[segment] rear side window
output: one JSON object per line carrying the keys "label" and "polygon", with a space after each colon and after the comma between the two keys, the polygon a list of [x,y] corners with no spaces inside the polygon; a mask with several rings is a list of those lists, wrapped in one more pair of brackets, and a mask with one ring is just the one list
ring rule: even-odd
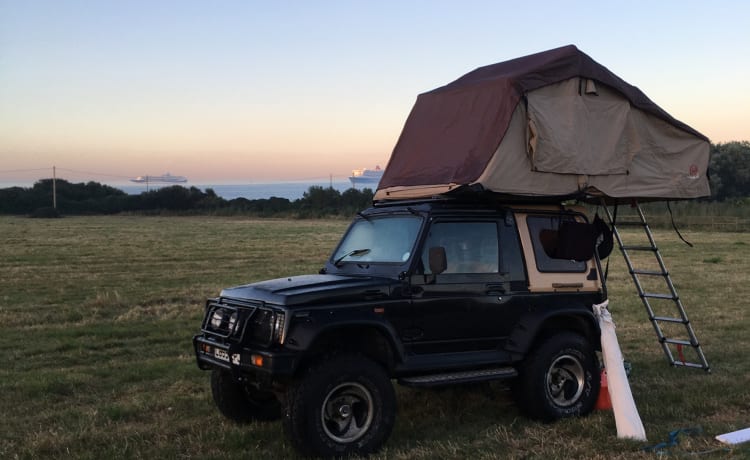
{"label": "rear side window", "polygon": [[541,272],[585,272],[587,268],[586,262],[551,257],[554,255],[560,228],[563,221],[568,222],[576,222],[572,216],[551,215],[547,216],[527,216],[527,224],[531,239],[537,268]]}

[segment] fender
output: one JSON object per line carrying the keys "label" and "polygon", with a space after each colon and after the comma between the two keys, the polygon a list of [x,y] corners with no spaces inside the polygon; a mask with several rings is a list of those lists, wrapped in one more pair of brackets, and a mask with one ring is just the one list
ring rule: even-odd
{"label": "fender", "polygon": [[[568,306],[554,309],[539,309],[525,314],[521,317],[510,335],[505,349],[513,355],[514,360],[522,359],[537,340],[539,335],[546,329],[553,329],[559,326],[564,326],[567,330],[573,329],[582,333],[587,337],[600,337],[600,331],[598,322],[592,310],[579,307]],[[595,346],[599,350],[600,344],[596,340]]]}
{"label": "fender", "polygon": [[378,331],[387,341],[393,353],[392,359],[398,362],[403,362],[405,352],[402,344],[394,327],[386,318],[374,315],[368,318],[361,318],[361,315],[348,315],[345,309],[339,315],[333,314],[333,310],[317,310],[306,312],[302,315],[297,314],[293,319],[285,347],[291,351],[303,352],[307,354],[314,352],[322,337],[331,337],[344,334],[345,332],[360,329],[372,329]]}

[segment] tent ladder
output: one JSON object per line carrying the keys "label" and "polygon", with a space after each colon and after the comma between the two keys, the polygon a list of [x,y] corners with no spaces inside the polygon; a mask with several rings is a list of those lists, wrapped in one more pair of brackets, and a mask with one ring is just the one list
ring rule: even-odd
{"label": "tent ladder", "polygon": [[[697,368],[710,372],[710,367],[691,325],[684,307],[670,276],[639,203],[634,201],[632,206],[636,209],[637,220],[616,221],[609,207],[603,204],[608,220],[629,272],[658,338],[660,344],[670,364],[674,366]],[[630,245],[624,243],[618,227],[628,226],[639,227],[645,232],[646,239],[640,238],[643,243]],[[685,358],[685,347],[690,347],[694,352],[694,358]],[[628,237],[632,236],[629,232]]]}

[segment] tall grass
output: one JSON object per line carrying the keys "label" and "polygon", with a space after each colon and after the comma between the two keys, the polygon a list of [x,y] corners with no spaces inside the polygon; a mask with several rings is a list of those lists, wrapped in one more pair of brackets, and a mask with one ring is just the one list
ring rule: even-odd
{"label": "tall grass", "polygon": [[[652,228],[672,229],[673,225],[679,229],[714,232],[750,232],[750,208],[747,204],[730,202],[708,202],[680,201],[667,204],[663,202],[645,203],[642,207],[649,223]],[[627,205],[619,205],[617,213],[617,218],[625,218],[629,216],[636,216],[636,210]],[[592,212],[596,212],[597,207],[590,207]]]}
{"label": "tall grass", "polygon": [[[238,426],[219,416],[210,399],[207,374],[197,369],[191,349],[191,337],[199,328],[205,297],[216,295],[222,287],[269,278],[317,271],[348,223],[343,220],[259,220],[219,217],[155,217],[115,216],[63,218],[52,221],[0,217],[0,343],[3,354],[0,381],[0,458],[199,458],[295,458],[278,422]],[[750,254],[750,235],[743,233],[688,231],[684,235],[696,245],[691,250],[670,231],[657,230],[657,238],[714,373],[668,367],[618,254],[613,254],[610,269],[610,302],[623,352],[634,367],[630,382],[649,438],[648,444],[617,439],[612,412],[596,412],[592,416],[548,425],[533,422],[520,415],[503,383],[434,390],[397,389],[399,412],[394,433],[377,458],[414,459],[455,458],[594,458],[655,458],[642,447],[667,440],[670,430],[699,426],[703,432],[682,438],[665,452],[677,458],[749,458],[748,446],[726,450],[713,435],[750,426],[750,343],[747,339]]]}

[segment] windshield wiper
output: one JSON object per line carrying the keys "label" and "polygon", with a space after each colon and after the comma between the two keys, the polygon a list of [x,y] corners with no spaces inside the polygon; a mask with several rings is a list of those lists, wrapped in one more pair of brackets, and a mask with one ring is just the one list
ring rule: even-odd
{"label": "windshield wiper", "polygon": [[341,262],[346,258],[352,256],[359,256],[364,255],[370,252],[372,250],[368,248],[366,249],[356,249],[349,252],[338,258],[334,263],[335,267],[339,267]]}

